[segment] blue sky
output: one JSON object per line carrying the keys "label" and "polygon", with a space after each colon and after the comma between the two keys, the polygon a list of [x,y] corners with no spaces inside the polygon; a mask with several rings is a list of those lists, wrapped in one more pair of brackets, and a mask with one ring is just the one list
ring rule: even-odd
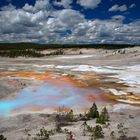
{"label": "blue sky", "polygon": [[52,43],[106,43],[110,43],[117,44],[121,43],[128,44],[126,43],[134,44],[140,44],[140,11],[139,13],[140,1],[138,0],[0,0],[0,42],[29,42]]}

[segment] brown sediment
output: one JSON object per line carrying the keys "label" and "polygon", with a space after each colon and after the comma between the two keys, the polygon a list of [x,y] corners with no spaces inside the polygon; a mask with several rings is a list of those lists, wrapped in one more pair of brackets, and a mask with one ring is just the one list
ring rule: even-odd
{"label": "brown sediment", "polygon": [[73,76],[75,77],[67,76],[62,76],[60,72],[48,71],[50,72],[42,73],[25,72],[2,72],[1,71],[0,76],[8,76],[15,77],[26,78],[38,80],[44,81],[42,80],[54,80],[53,75],[59,75],[55,78],[55,82],[57,80],[63,80],[69,83],[72,83],[77,86],[89,87],[93,87],[98,89],[101,88],[113,88],[118,89],[116,88],[120,89],[128,87],[129,86],[127,86],[122,83],[118,83],[110,81],[109,82],[109,78],[102,75],[96,74],[85,74],[79,73],[79,74],[78,78],[75,74]]}
{"label": "brown sediment", "polygon": [[[132,105],[136,106],[140,106],[140,105],[135,103],[135,102],[140,102],[140,98],[133,94],[134,93],[127,92],[127,94],[125,95],[115,95],[112,93],[108,91],[109,92],[104,91],[104,89],[115,89],[119,91],[127,91],[128,86],[122,83],[117,83],[117,78],[115,83],[115,81],[111,82],[112,78],[108,77],[105,77],[105,75],[93,74],[88,74],[86,75],[81,75],[80,78],[82,79],[80,79],[84,84],[85,82],[88,87],[93,87],[98,89],[102,89],[104,93],[105,94],[101,94],[101,95],[104,101],[105,100],[111,101],[115,103],[116,102],[117,104],[118,100],[117,102],[118,99],[123,99],[127,101],[128,100],[134,102],[134,103],[129,103],[123,102],[123,103]],[[86,98],[88,100],[92,102],[95,102],[96,100],[95,96],[91,95],[87,95]]]}
{"label": "brown sediment", "polygon": [[107,93],[106,93],[102,95],[104,99],[105,98],[110,100],[114,100],[119,99],[119,96],[113,94]]}
{"label": "brown sediment", "polygon": [[[30,72],[2,72],[1,71],[0,76],[9,76],[16,77],[25,78],[29,78],[37,80],[42,80],[51,79],[51,76],[52,72],[50,72],[46,74],[41,74]],[[56,74],[58,73],[54,73],[52,74]]]}
{"label": "brown sediment", "polygon": [[127,101],[128,100],[134,102],[132,103],[123,102],[122,100],[122,103],[131,105],[135,106],[140,107],[140,103],[138,104],[135,102],[140,102],[140,98],[134,95],[128,95],[130,94],[122,95],[114,95],[110,93],[105,93],[107,94],[102,94],[103,98],[116,101],[119,102],[116,100],[122,99]]}
{"label": "brown sediment", "polygon": [[[27,78],[37,80],[43,81],[48,80],[54,80],[57,84],[58,82],[59,84],[59,80],[62,80],[68,83],[72,83],[77,86],[82,86],[82,83],[79,82],[73,78],[69,76],[62,76],[61,73],[57,72],[49,72],[43,73],[39,74],[41,73],[26,72],[1,72],[0,74],[1,78],[3,76],[8,76],[22,78]],[[53,75],[58,75],[58,77],[55,77],[55,81],[53,77]]]}
{"label": "brown sediment", "polygon": [[[114,89],[112,88],[119,90],[126,89],[128,86],[123,83],[117,83],[118,81],[118,79],[113,78],[109,77],[106,75],[94,73],[85,73],[87,74],[83,73],[79,73],[79,77],[77,79],[82,83],[83,83],[88,87],[93,87],[98,89],[100,88],[104,89],[103,88],[105,89],[110,88]],[[78,73],[74,74],[75,75]]]}
{"label": "brown sediment", "polygon": [[[131,93],[130,95],[129,93],[126,95],[115,95],[105,91],[104,89],[114,89],[118,90],[123,89],[127,89],[128,86],[127,86],[122,83],[118,83],[114,81],[113,82],[109,79],[112,79],[104,76],[106,75],[93,74],[87,73],[89,74],[82,73],[78,73],[78,76],[74,74],[73,76],[67,75],[69,76],[63,76],[61,72],[57,72],[51,71],[45,73],[41,73],[25,72],[21,71],[23,72],[1,72],[0,74],[1,78],[3,76],[8,76],[22,78],[27,78],[36,80],[41,81],[50,80],[54,84],[61,87],[63,84],[63,82],[67,83],[69,83],[73,85],[78,87],[91,88],[97,89],[101,92],[104,93],[100,95],[100,99],[96,99],[96,98],[95,94],[85,94],[85,99],[89,101],[90,102],[95,102],[98,100],[109,101],[113,103],[117,102],[118,99],[121,99],[133,101],[134,103],[124,103],[127,104],[135,105],[135,101],[136,102],[140,102],[140,98],[139,98],[135,96]],[[8,98],[10,99],[14,98],[16,94],[16,93],[9,95]],[[36,110],[40,110],[40,108],[35,108]],[[52,76],[56,75],[56,77],[55,78]],[[64,108],[67,110],[70,110],[68,109]],[[42,110],[44,109],[42,108],[41,108]],[[59,81],[64,81],[62,82]],[[61,99],[61,96],[60,97]]]}

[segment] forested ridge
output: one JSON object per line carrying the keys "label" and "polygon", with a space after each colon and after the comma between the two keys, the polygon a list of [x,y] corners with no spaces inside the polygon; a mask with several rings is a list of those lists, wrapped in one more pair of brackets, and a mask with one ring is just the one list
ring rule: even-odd
{"label": "forested ridge", "polygon": [[103,49],[119,49],[131,47],[132,47],[136,46],[134,45],[115,44],[44,44],[28,43],[0,43],[0,56],[3,57],[17,57],[21,56],[24,57],[42,57],[46,56],[45,54],[41,53],[41,51],[49,49],[59,49],[59,51],[55,51],[57,52],[49,55],[60,55],[64,53],[60,50],[62,49],[73,48],[86,48]]}

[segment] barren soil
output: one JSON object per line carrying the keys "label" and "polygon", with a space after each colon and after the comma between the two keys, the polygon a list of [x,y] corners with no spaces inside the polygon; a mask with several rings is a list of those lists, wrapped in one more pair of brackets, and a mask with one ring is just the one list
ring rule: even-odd
{"label": "barren soil", "polygon": [[[48,109],[47,111],[41,108],[35,110],[29,111],[14,110],[10,115],[3,117],[3,114],[1,114],[2,105],[3,101],[11,100],[21,94],[21,91],[29,87],[35,87],[41,84],[45,81],[54,79],[56,83],[63,78],[67,82],[75,86],[91,90],[93,88],[104,93],[100,97],[89,96],[87,99],[90,105],[98,99],[97,103],[100,111],[104,105],[107,107],[110,113],[110,117],[109,126],[104,128],[103,130],[105,134],[105,140],[116,139],[119,135],[117,125],[121,123],[124,123],[124,128],[128,136],[136,136],[140,138],[140,89],[140,47],[134,47],[120,50],[86,49],[64,49],[65,55],[55,56],[50,56],[42,58],[0,58],[0,126],[0,134],[4,134],[9,140],[33,139],[38,132],[43,126],[48,130],[55,128],[55,115],[56,111]],[[83,121],[77,121],[79,122],[74,122],[70,125],[61,128],[63,129],[66,128],[74,133],[74,139],[88,140],[90,136],[83,136],[80,128]],[[66,140],[66,134],[56,134],[50,137],[53,140]],[[92,126],[95,126],[95,120],[91,120],[86,122]],[[79,111],[75,110],[75,114],[83,113],[87,110],[84,109]],[[114,137],[115,138],[111,138],[110,134],[113,130],[115,132]],[[26,128],[29,134],[32,136],[27,135]],[[49,53],[45,51],[41,53]],[[78,53],[82,52],[82,54]]]}

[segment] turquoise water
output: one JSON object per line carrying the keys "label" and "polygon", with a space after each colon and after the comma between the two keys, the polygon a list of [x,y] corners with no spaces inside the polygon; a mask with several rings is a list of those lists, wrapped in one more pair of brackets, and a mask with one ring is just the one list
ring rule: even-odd
{"label": "turquoise water", "polygon": [[35,87],[28,87],[20,91],[16,96],[11,99],[0,100],[0,116],[3,117],[11,115],[14,113],[20,113],[23,111],[41,111],[49,109],[52,109],[52,111],[59,107],[63,106],[76,109],[80,109],[85,108],[90,106],[91,102],[87,99],[88,95],[92,95],[94,96],[96,101],[100,100],[101,97],[100,96],[101,91],[93,89],[84,88],[78,87],[70,83],[65,83],[67,82],[60,81],[60,84],[56,84],[52,81],[45,81],[45,82]]}

